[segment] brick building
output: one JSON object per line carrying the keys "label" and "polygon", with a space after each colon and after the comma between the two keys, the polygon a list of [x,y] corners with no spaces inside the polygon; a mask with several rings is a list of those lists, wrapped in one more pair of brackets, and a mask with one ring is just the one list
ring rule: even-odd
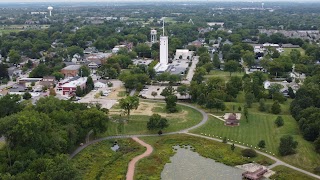
{"label": "brick building", "polygon": [[81,65],[70,65],[66,67],[61,70],[61,73],[66,77],[74,77],[78,75],[79,74],[79,70],[81,67]]}

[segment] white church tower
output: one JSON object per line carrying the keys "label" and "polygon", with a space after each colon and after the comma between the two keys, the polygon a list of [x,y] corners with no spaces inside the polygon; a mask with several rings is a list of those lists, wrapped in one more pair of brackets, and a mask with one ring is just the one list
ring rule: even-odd
{"label": "white church tower", "polygon": [[168,36],[165,36],[164,33],[164,19],[163,21],[163,33],[161,37],[160,35],[160,64],[168,64]]}

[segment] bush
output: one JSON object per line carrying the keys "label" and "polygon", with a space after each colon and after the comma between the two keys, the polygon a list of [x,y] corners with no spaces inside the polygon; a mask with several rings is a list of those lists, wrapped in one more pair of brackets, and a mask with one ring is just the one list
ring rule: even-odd
{"label": "bush", "polygon": [[281,113],[281,109],[280,105],[278,101],[275,101],[271,108],[271,112],[274,114],[278,114]]}
{"label": "bush", "polygon": [[261,140],[260,142],[259,140],[258,147],[263,148],[265,148],[266,144],[264,140]]}
{"label": "bush", "polygon": [[257,155],[256,151],[252,149],[245,149],[241,151],[242,155],[245,157],[256,157]]}
{"label": "bush", "polygon": [[260,99],[259,102],[259,111],[263,112],[267,110],[265,103],[265,100],[264,99]]}
{"label": "bush", "polygon": [[225,143],[227,143],[227,139],[228,138],[224,137],[222,142]]}
{"label": "bush", "polygon": [[294,154],[296,153],[295,149],[297,148],[298,144],[298,142],[293,139],[293,136],[289,135],[285,135],[280,138],[279,152],[280,155],[283,156]]}
{"label": "bush", "polygon": [[27,100],[32,98],[32,96],[29,92],[25,92],[23,95],[23,99]]}
{"label": "bush", "polygon": [[278,126],[276,127],[280,127],[284,125],[284,121],[282,117],[280,116],[278,116],[274,123]]}

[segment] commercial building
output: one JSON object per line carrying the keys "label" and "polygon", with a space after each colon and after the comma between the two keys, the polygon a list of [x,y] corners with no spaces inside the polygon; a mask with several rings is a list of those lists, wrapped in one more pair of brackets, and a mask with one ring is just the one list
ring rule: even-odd
{"label": "commercial building", "polygon": [[81,65],[70,65],[66,67],[61,70],[61,73],[66,77],[74,77],[78,75],[79,74],[79,70],[81,67]]}
{"label": "commercial building", "polygon": [[64,84],[59,87],[62,91],[64,96],[65,95],[74,95],[78,86],[82,89],[86,88],[87,77],[77,77],[77,79],[70,81],[71,79],[68,81],[70,82],[68,82]]}

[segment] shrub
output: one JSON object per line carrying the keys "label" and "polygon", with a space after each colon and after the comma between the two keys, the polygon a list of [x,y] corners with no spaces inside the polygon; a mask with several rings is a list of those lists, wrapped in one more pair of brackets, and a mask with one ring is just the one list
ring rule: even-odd
{"label": "shrub", "polygon": [[266,144],[264,140],[261,140],[260,142],[259,140],[258,147],[263,148],[265,148]]}
{"label": "shrub", "polygon": [[257,155],[256,151],[252,149],[245,149],[241,151],[242,155],[245,157],[256,157]]}
{"label": "shrub", "polygon": [[314,168],[314,171],[316,174],[320,174],[320,166],[316,166],[318,167]]}
{"label": "shrub", "polygon": [[280,127],[284,125],[284,121],[282,117],[280,116],[278,116],[274,123],[278,126],[276,127]]}
{"label": "shrub", "polygon": [[227,143],[227,139],[228,138],[224,137],[222,142],[225,143]]}
{"label": "shrub", "polygon": [[281,113],[281,109],[280,105],[278,101],[275,101],[271,108],[271,112],[274,114],[278,114]]}

